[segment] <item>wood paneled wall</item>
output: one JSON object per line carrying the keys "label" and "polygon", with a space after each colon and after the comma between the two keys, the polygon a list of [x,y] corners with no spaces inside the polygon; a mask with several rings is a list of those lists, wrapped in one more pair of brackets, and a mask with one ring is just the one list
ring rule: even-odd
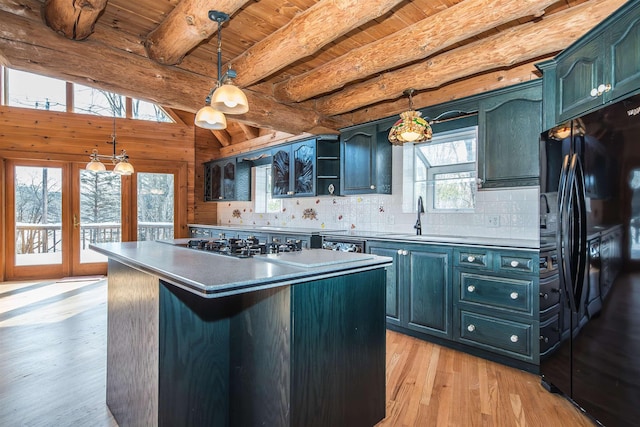
{"label": "wood paneled wall", "polygon": [[[68,161],[87,162],[92,149],[97,148],[101,154],[110,155],[113,148],[107,142],[111,140],[113,129],[113,119],[105,117],[0,106],[0,157],[11,158],[46,159]],[[217,209],[215,204],[204,204],[202,194],[202,163],[218,156],[218,145],[209,131],[201,130],[190,124],[172,124],[117,118],[116,122],[117,150],[126,149],[133,164],[139,163],[165,165],[183,161],[187,166],[187,212],[181,214],[187,223],[198,222],[215,222]],[[4,187],[4,172],[0,176]],[[196,132],[199,140],[196,144]]]}

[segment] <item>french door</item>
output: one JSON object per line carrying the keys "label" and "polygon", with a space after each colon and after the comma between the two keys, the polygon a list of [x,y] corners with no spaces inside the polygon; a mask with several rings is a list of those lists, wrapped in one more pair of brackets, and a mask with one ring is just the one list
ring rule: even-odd
{"label": "french door", "polygon": [[178,191],[180,182],[186,182],[186,166],[168,167],[141,163],[136,166],[136,174],[129,176],[85,170],[84,164],[49,160],[21,160],[7,159],[5,166],[6,199],[5,218],[6,243],[5,250],[5,266],[7,279],[55,278],[69,276],[105,274],[107,266],[105,257],[89,249],[89,244],[126,241],[172,239],[178,223],[185,222],[178,212],[186,209],[186,193]]}

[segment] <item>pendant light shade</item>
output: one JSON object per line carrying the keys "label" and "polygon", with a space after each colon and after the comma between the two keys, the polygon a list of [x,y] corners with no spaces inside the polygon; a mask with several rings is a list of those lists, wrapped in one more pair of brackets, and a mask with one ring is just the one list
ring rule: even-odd
{"label": "pendant light shade", "polygon": [[87,170],[95,172],[99,172],[106,171],[106,168],[104,164],[98,159],[98,152],[95,148],[91,155],[91,159],[89,163],[87,163],[86,167],[86,171]]}
{"label": "pendant light shade", "polygon": [[211,102],[211,107],[224,113],[231,114],[241,114],[245,113],[249,110],[247,98],[240,88],[227,82],[218,88],[217,88],[213,94]]}
{"label": "pendant light shade", "polygon": [[205,129],[218,130],[225,129],[227,126],[226,118],[222,112],[208,105],[201,108],[197,113],[195,119],[195,125]]}
{"label": "pendant light shade", "polygon": [[134,173],[134,169],[132,165],[129,163],[127,158],[124,158],[124,159],[118,162],[115,166],[113,171],[121,175],[131,175]]}
{"label": "pendant light shade", "polygon": [[227,128],[227,123],[224,114],[241,114],[246,113],[249,109],[247,97],[239,87],[233,85],[232,79],[236,77],[236,72],[230,66],[227,72],[221,76],[222,48],[221,25],[229,19],[229,15],[221,11],[210,10],[208,14],[209,19],[218,23],[218,28],[217,33],[218,37],[217,58],[217,78],[216,85],[211,90],[205,100],[206,106],[200,109],[197,113],[194,121],[195,125],[206,129],[217,130],[221,130]]}
{"label": "pendant light shade", "polygon": [[388,139],[394,145],[401,145],[406,142],[411,142],[416,143],[432,139],[432,130],[430,125],[425,119],[421,117],[421,112],[413,110],[412,96],[413,88],[403,92],[409,96],[409,105],[410,109],[400,114],[400,118],[391,128]]}

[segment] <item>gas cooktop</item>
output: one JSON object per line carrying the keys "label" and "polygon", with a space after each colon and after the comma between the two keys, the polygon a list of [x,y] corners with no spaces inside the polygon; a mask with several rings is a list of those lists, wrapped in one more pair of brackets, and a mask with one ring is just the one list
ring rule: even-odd
{"label": "gas cooktop", "polygon": [[242,258],[248,258],[256,255],[300,251],[302,250],[302,244],[300,240],[290,240],[285,243],[271,242],[273,243],[260,243],[258,239],[254,237],[249,237],[245,239],[230,238],[226,239],[193,239],[188,241],[186,246],[189,248]]}

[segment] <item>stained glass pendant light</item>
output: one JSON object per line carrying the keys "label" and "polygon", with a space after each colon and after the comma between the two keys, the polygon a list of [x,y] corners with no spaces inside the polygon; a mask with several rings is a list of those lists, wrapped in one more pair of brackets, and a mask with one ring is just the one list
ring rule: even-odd
{"label": "stained glass pendant light", "polygon": [[400,114],[400,118],[391,128],[388,138],[392,145],[401,145],[407,142],[411,142],[416,143],[432,139],[432,130],[429,124],[425,119],[421,117],[421,112],[413,110],[412,95],[415,89],[408,89],[403,93],[409,96],[409,110]]}

